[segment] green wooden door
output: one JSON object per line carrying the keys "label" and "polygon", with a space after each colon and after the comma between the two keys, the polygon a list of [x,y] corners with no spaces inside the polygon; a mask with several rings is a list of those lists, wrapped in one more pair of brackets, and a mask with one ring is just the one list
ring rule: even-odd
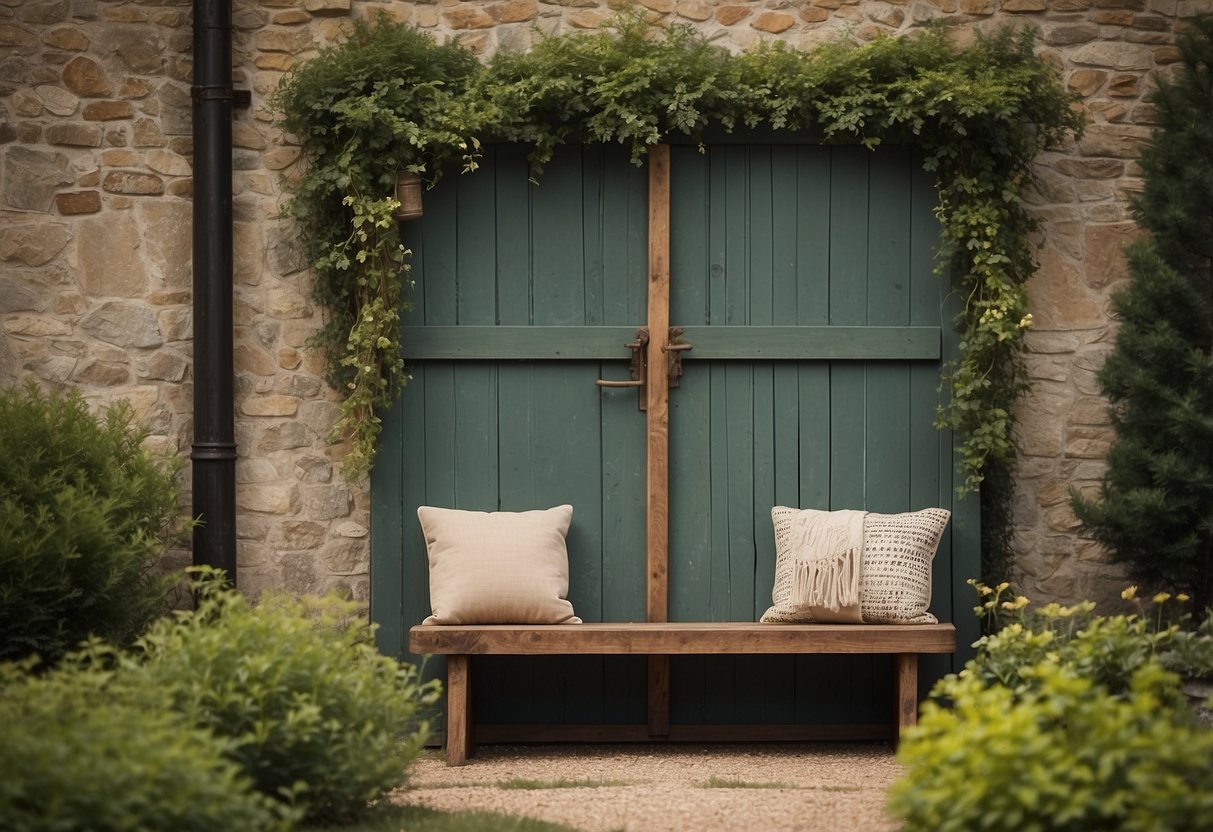
{"label": "green wooden door", "polygon": [[[933,272],[937,230],[932,183],[907,151],[778,144],[672,148],[670,323],[685,329],[684,375],[670,394],[669,616],[674,620],[755,620],[769,604],[774,558],[771,505],[900,511],[942,504],[956,513],[936,560],[933,609],[941,619],[957,621],[962,644],[972,641],[963,579],[978,573],[975,506],[954,500],[951,436],[933,428],[941,358],[955,352],[945,285]],[[490,146],[480,172],[447,179],[426,196],[425,217],[405,227],[417,285],[403,343],[414,374],[400,406],[388,414],[372,485],[372,612],[385,653],[405,656],[406,629],[428,614],[425,549],[414,511],[420,504],[487,510],[516,510],[572,503],[570,600],[585,620],[645,620],[645,417],[632,390],[598,390],[597,378],[626,378],[628,353],[623,345],[646,320],[647,176],[616,149],[591,146],[562,149],[536,186],[529,184],[524,150]],[[676,725],[754,723],[886,723],[891,676],[881,657],[681,657],[673,664],[672,719]],[[641,724],[646,720],[644,660],[594,657],[528,659],[477,657],[477,720],[487,723]],[[923,662],[924,684],[950,667],[946,656]]]}

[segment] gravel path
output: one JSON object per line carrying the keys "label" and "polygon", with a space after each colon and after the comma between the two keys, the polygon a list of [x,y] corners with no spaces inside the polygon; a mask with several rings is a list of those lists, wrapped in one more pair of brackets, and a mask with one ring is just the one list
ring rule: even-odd
{"label": "gravel path", "polygon": [[[887,788],[902,772],[886,745],[846,744],[767,744],[763,745],[655,745],[483,746],[467,767],[447,768],[438,752],[429,752],[412,767],[412,788],[393,794],[393,802],[449,811],[472,809],[528,816],[571,826],[586,832],[717,832],[758,829],[764,832],[845,832],[894,832],[899,826],[883,812]],[[564,781],[563,787],[501,788],[503,781]]]}

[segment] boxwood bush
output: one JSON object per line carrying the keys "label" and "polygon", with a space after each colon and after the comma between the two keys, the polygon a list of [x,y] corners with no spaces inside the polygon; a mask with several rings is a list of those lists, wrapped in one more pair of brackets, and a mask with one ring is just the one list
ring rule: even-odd
{"label": "boxwood bush", "polygon": [[249,775],[260,792],[301,808],[309,820],[343,820],[361,812],[370,801],[404,782],[408,765],[418,754],[430,731],[426,716],[438,695],[437,682],[421,684],[417,669],[378,654],[373,643],[373,630],[356,604],[336,598],[296,598],[268,593],[256,606],[223,585],[215,573],[205,573],[199,584],[196,609],[155,623],[140,641],[143,661],[130,672],[140,690],[166,692],[174,707],[195,724],[231,741],[226,753]]}
{"label": "boxwood bush", "polygon": [[183,524],[179,516],[178,462],[158,459],[142,446],[147,431],[134,426],[130,404],[119,402],[100,419],[92,415],[78,392],[43,394],[35,384],[0,391],[0,571],[0,661],[37,653],[51,663],[92,633],[116,644],[130,643],[163,608],[170,577],[154,575],[154,567]]}
{"label": "boxwood bush", "polygon": [[979,640],[977,655],[960,674],[943,678],[922,710],[919,725],[906,733],[898,756],[908,773],[891,789],[890,812],[904,820],[906,832],[943,832],[978,829],[1012,832],[1081,832],[1153,830],[1213,831],[1213,733],[1199,727],[1181,689],[1179,677],[1164,667],[1193,665],[1207,643],[1207,628],[1193,632],[1167,622],[1163,607],[1170,595],[1156,595],[1152,611],[1137,615],[1096,616],[1089,602],[1066,608],[1052,603],[1038,611],[1023,612],[1027,600],[1000,601],[1003,585],[994,590],[978,586],[988,599],[977,611],[986,614],[1004,608],[1020,619]]}
{"label": "boxwood bush", "polygon": [[34,674],[28,664],[0,664],[0,828],[13,832],[156,830],[259,832],[288,826],[293,814],[254,790],[250,780],[228,756],[231,743],[192,725],[169,709],[149,707],[124,694],[111,673],[95,662],[78,664],[70,659],[56,671]]}

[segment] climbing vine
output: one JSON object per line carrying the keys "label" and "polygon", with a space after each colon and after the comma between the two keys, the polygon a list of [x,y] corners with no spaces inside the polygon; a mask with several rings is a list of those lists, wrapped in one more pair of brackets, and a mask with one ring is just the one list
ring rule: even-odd
{"label": "climbing vine", "polygon": [[1038,152],[1081,130],[1082,119],[1055,71],[1034,55],[1032,35],[1005,31],[959,50],[941,29],[856,46],[839,42],[805,53],[772,42],[734,56],[683,25],[654,30],[638,15],[624,13],[609,31],[545,37],[528,53],[500,53],[484,66],[457,43],[439,45],[422,33],[386,20],[356,23],[348,40],[304,64],[286,79],[274,98],[281,124],[303,144],[309,164],[290,204],[316,273],[316,296],[331,315],[313,343],[325,352],[333,381],[349,391],[332,438],[353,435],[353,448],[344,468],[348,478],[362,477],[372,464],[379,427],[376,409],[391,405],[405,379],[399,340],[399,311],[411,283],[390,197],[398,171],[415,171],[431,184],[450,169],[474,170],[481,142],[526,141],[537,177],[559,144],[574,142],[625,143],[639,165],[650,147],[675,134],[699,138],[708,127],[737,131],[759,128],[798,132],[824,143],[915,145],[937,178],[942,242],[939,267],[965,301],[957,320],[961,355],[945,372],[950,395],[936,422],[959,433],[966,490],[978,487],[988,467],[1013,462],[1012,405],[1027,383],[1021,354],[1023,334],[1032,325],[1023,284],[1035,268],[1029,237],[1036,224],[1018,199]]}

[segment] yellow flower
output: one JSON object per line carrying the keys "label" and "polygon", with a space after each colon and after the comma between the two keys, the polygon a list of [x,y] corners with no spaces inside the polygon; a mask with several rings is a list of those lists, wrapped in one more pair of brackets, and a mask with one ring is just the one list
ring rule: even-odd
{"label": "yellow flower", "polygon": [[1024,329],[1032,328],[1034,324],[1033,314],[1029,313],[1022,317],[1019,323],[1019,328]]}
{"label": "yellow flower", "polygon": [[1022,595],[1017,597],[1012,601],[1007,601],[1002,603],[1002,608],[1011,611],[1019,610],[1027,606],[1030,602],[1028,598]]}
{"label": "yellow flower", "polygon": [[996,590],[1000,592],[1007,590],[1010,586],[1010,584],[1004,581],[997,585]]}
{"label": "yellow flower", "polygon": [[1180,593],[1176,595],[1176,600],[1181,603],[1185,603],[1190,600],[1190,596],[1185,593]]}
{"label": "yellow flower", "polygon": [[1135,599],[1138,589],[1138,587],[1134,585],[1129,587],[1122,591],[1121,596],[1122,599],[1127,601]]}
{"label": "yellow flower", "polygon": [[983,597],[993,594],[994,590],[987,586],[983,585],[979,587],[979,594]]}
{"label": "yellow flower", "polygon": [[1153,603],[1158,604],[1164,603],[1172,597],[1169,593],[1163,592],[1158,592],[1153,598]]}

